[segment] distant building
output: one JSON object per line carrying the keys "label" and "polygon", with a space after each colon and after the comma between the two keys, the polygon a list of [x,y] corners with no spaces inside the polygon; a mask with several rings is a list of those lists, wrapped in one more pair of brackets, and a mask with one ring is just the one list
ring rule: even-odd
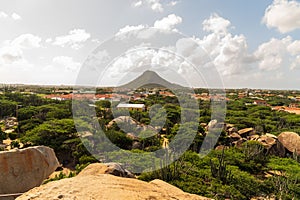
{"label": "distant building", "polygon": [[247,93],[238,93],[238,98],[241,98],[239,99],[247,97]]}
{"label": "distant building", "polygon": [[266,101],[264,100],[254,100],[253,104],[255,105],[266,106],[268,105]]}
{"label": "distant building", "polygon": [[120,103],[117,107],[117,109],[127,109],[131,111],[144,111],[145,109],[145,105],[143,104],[130,104]]}
{"label": "distant building", "polygon": [[291,103],[290,105],[289,103],[289,108],[299,108],[299,104],[297,103]]}

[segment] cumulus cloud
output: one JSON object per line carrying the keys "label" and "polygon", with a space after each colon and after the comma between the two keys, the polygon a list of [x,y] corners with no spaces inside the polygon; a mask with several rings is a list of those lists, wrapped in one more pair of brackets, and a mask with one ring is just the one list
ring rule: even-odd
{"label": "cumulus cloud", "polygon": [[166,17],[160,20],[155,21],[154,26],[156,28],[162,29],[169,30],[177,31],[174,27],[179,24],[182,23],[182,18],[178,16],[174,15],[176,14],[171,14]]}
{"label": "cumulus cloud", "polygon": [[88,34],[84,29],[76,29],[69,31],[69,35],[60,36],[56,37],[53,43],[51,44],[64,47],[66,46],[69,46],[74,49],[80,49],[83,45],[83,43],[87,41],[91,36],[89,32]]}
{"label": "cumulus cloud", "polygon": [[131,38],[134,37],[141,39],[148,39],[152,37],[155,37],[156,34],[162,30],[163,31],[176,31],[177,33],[176,25],[182,23],[182,18],[174,14],[171,14],[159,20],[155,21],[152,29],[146,29],[150,26],[146,24],[135,25],[131,26],[132,25],[127,25],[119,30],[115,35],[116,36],[115,40],[123,40],[129,37]]}
{"label": "cumulus cloud", "polygon": [[14,47],[10,46],[6,46],[0,49],[0,63],[3,64],[10,64],[24,60],[23,59],[23,51],[19,48]]}
{"label": "cumulus cloud", "polygon": [[15,21],[20,20],[23,18],[21,16],[16,13],[14,13],[10,15],[5,12],[1,11],[0,12],[0,20],[1,18],[4,19],[8,19],[17,20]]}
{"label": "cumulus cloud", "polygon": [[57,56],[59,57],[54,57],[53,59],[53,63],[59,67],[63,67],[65,70],[70,71],[74,71],[78,70],[81,65],[79,62],[75,62],[72,57],[64,56]]}
{"label": "cumulus cloud", "polygon": [[30,34],[23,34],[13,40],[11,43],[12,46],[17,46],[21,48],[25,48],[29,49],[32,48],[36,48],[40,47],[40,43],[42,39],[40,37]]}
{"label": "cumulus cloud", "polygon": [[6,41],[2,47],[0,49],[0,62],[2,65],[20,63],[27,63],[26,59],[24,57],[24,50],[28,49],[39,48],[40,46],[41,38],[37,36],[30,34],[23,34],[11,41]]}
{"label": "cumulus cloud", "polygon": [[284,60],[287,56],[287,47],[291,42],[292,38],[291,37],[287,37],[282,39],[281,40],[273,38],[268,42],[264,43],[259,46],[257,50],[254,54],[257,56],[260,61],[259,64],[259,68],[263,70],[275,70],[282,66]]}
{"label": "cumulus cloud", "polygon": [[[209,34],[200,39],[201,38],[195,38],[202,47],[204,47],[211,58],[213,63],[221,73],[223,75],[230,75],[246,73],[253,70],[264,71],[275,71],[284,67],[292,69],[296,69],[299,64],[298,58],[300,54],[300,41],[294,40],[289,36],[281,39],[277,39],[273,38],[266,42],[259,45],[254,52],[249,52],[247,41],[247,38],[243,35],[234,35],[229,31],[232,27],[230,21],[221,17],[214,13],[209,19],[204,20],[203,25],[203,30],[208,32]],[[195,53],[190,52],[190,56]]]}
{"label": "cumulus cloud", "polygon": [[288,45],[287,49],[290,54],[294,56],[296,55],[300,55],[300,40],[296,40],[294,41],[290,44]]}
{"label": "cumulus cloud", "polygon": [[[244,78],[250,81],[253,80],[252,74],[256,74],[256,78],[260,79],[267,74],[275,79],[283,79],[284,71],[300,69],[300,40],[295,40],[289,36],[280,39],[274,38],[261,44],[253,51],[249,50],[247,39],[243,34],[232,34],[233,27],[230,21],[216,14],[212,14],[209,18],[203,21],[203,30],[207,33],[201,38],[194,37],[192,38],[183,38],[177,41],[176,46],[168,46],[164,48],[175,54],[166,53],[166,51],[140,48],[136,51],[129,50],[125,55],[119,58],[115,62],[110,69],[114,76],[121,76],[124,72],[133,71],[142,71],[147,66],[154,66],[158,65],[171,67],[180,74],[188,74],[192,70],[189,62],[199,67],[204,67],[208,68],[215,66],[221,75],[229,81],[233,77]],[[183,19],[173,14],[154,22],[154,27],[169,30],[174,30],[176,25],[181,23]],[[154,38],[158,36],[160,32],[154,32],[150,29],[141,30],[149,26],[140,24],[139,26],[127,26],[119,32],[124,32],[133,30],[135,38],[140,38],[139,34],[146,32],[150,32]],[[187,60],[179,59],[174,55],[180,55]]]}
{"label": "cumulus cloud", "polygon": [[[145,32],[141,31],[142,29],[149,28],[149,25],[141,24],[133,26],[127,25],[119,30],[116,34],[116,36],[120,37],[123,33],[135,34],[137,37],[146,38],[153,36],[155,34],[156,30],[148,30]],[[175,29],[175,26],[183,22],[181,17],[174,14],[171,14],[159,20],[157,20],[155,21],[153,26],[154,28],[172,31],[177,31],[177,29]],[[123,38],[118,38],[121,39]],[[139,31],[139,35],[138,33]]]}
{"label": "cumulus cloud", "polygon": [[[224,75],[240,74],[248,70],[253,63],[257,61],[256,57],[248,52],[248,46],[246,38],[244,35],[233,35],[229,32],[232,27],[230,21],[221,17],[214,13],[209,19],[204,20],[203,25],[203,30],[207,32],[208,34],[202,38],[191,38],[181,39],[177,41],[176,46],[172,47],[171,51],[175,52],[183,56],[195,65],[199,66],[208,65],[210,63],[216,66],[219,71]],[[138,55],[139,59],[134,56],[123,58],[120,62],[120,68],[126,69],[125,65],[133,67],[134,65],[141,66],[145,64],[145,62],[156,63],[160,60],[160,64],[177,66],[181,69],[177,69],[178,72],[184,72],[188,71],[186,62],[185,64],[181,61],[176,60],[172,57],[168,56],[162,51],[155,52],[151,51],[147,51]],[[153,27],[170,31],[175,30],[175,26],[182,23],[182,18],[173,14],[171,14],[164,18],[155,22]],[[145,25],[141,26],[129,27],[125,27],[124,30],[138,30],[146,27]],[[211,61],[207,59],[211,57]],[[123,68],[121,65],[123,63]]]}
{"label": "cumulus cloud", "polygon": [[286,33],[300,28],[300,3],[294,0],[288,1],[290,0],[274,0],[272,4],[265,10],[265,14],[263,18],[262,22],[266,24],[268,28],[274,28],[278,29],[278,31],[282,33]]}
{"label": "cumulus cloud", "polygon": [[139,30],[143,29],[147,27],[148,26],[144,25],[140,24],[142,25],[133,26],[127,25],[119,30],[117,34],[116,35],[118,36],[124,33],[132,31]]}
{"label": "cumulus cloud", "polygon": [[3,18],[7,18],[8,16],[8,14],[2,11],[0,11],[0,19]]}
{"label": "cumulus cloud", "polygon": [[203,26],[203,30],[209,32],[210,32],[221,34],[226,34],[228,30],[228,27],[230,27],[231,23],[229,20],[223,18],[216,14],[212,14],[209,19],[204,20],[202,24]]}
{"label": "cumulus cloud", "polygon": [[22,19],[21,16],[15,13],[14,13],[11,15],[12,19],[17,20],[21,20]]}
{"label": "cumulus cloud", "polygon": [[178,1],[172,1],[167,4],[169,6],[174,6],[178,4],[180,2]]}
{"label": "cumulus cloud", "polygon": [[137,8],[140,7],[145,7],[149,8],[154,11],[157,12],[163,12],[165,6],[174,6],[178,4],[178,1],[174,1],[164,2],[161,0],[134,0],[132,4],[132,6]]}
{"label": "cumulus cloud", "polygon": [[213,14],[207,19],[202,22],[204,32],[205,31],[209,33],[201,39],[196,37],[198,44],[206,50],[210,57],[213,63],[221,73],[222,75],[226,75],[239,74],[247,71],[256,60],[256,58],[248,52],[248,46],[246,37],[243,35],[232,35],[229,30],[232,28],[231,23],[228,19],[223,18],[216,14]]}
{"label": "cumulus cloud", "polygon": [[298,69],[300,69],[300,55],[296,56],[296,57],[291,65],[291,70]]}

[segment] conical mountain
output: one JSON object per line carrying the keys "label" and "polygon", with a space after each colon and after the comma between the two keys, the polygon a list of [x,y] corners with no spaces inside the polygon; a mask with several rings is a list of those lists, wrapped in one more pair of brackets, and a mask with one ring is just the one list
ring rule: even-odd
{"label": "conical mountain", "polygon": [[176,89],[183,88],[182,86],[175,84],[169,82],[164,79],[157,74],[156,72],[147,70],[141,75],[132,81],[124,85],[120,86],[120,88],[134,89],[141,88],[163,88]]}

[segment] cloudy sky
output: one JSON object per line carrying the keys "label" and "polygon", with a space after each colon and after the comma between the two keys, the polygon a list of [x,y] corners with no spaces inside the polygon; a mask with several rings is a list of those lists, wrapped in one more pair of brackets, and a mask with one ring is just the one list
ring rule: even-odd
{"label": "cloudy sky", "polygon": [[[153,27],[170,31],[174,31],[192,39],[200,46],[204,48],[223,80],[225,88],[259,88],[300,89],[300,1],[290,0],[253,0],[249,1],[231,0],[226,1],[218,0],[205,1],[201,0],[92,0],[85,1],[81,0],[1,0],[0,5],[0,83],[53,84],[75,84],[81,66],[92,52],[104,41],[127,32],[139,30],[143,28]],[[128,69],[129,61],[132,57],[123,57],[115,63],[121,73],[121,68]],[[163,57],[159,52],[147,52],[140,55],[142,59],[146,58],[152,60],[158,56]],[[188,43],[184,43],[180,47],[176,47],[176,52],[186,52],[190,47]],[[187,57],[197,57],[197,51],[188,51]],[[178,73],[189,70],[182,63]],[[131,65],[135,65],[135,61],[130,61]]]}

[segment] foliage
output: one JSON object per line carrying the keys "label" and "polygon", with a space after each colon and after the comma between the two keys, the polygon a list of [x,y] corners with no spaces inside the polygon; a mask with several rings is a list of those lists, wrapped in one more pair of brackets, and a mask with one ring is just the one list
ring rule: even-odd
{"label": "foliage", "polygon": [[73,172],[71,172],[67,175],[62,172],[61,172],[57,175],[54,176],[56,177],[48,179],[43,182],[43,184],[46,184],[50,182],[59,180],[67,178],[71,178],[75,176],[76,174]]}
{"label": "foliage", "polygon": [[232,179],[232,174],[230,170],[228,170],[227,165],[224,160],[224,148],[223,151],[221,155],[217,158],[218,160],[217,164],[212,160],[210,160],[210,163],[211,173],[213,177],[218,179],[219,180],[224,184],[230,183]]}

